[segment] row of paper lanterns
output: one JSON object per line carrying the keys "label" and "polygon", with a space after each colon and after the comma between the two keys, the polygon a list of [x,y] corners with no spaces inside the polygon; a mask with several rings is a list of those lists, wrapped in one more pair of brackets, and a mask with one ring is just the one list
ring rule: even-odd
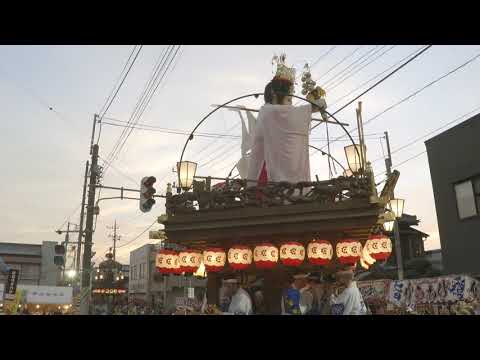
{"label": "row of paper lanterns", "polygon": [[[207,248],[203,253],[197,250],[186,250],[179,252],[171,250],[159,250],[156,259],[156,266],[159,273],[168,274],[195,273],[203,261],[205,268],[208,272],[219,272],[225,267],[227,260],[230,267],[235,270],[246,270],[253,262],[258,269],[272,269],[279,261],[286,266],[298,266],[302,264],[307,256],[309,264],[321,266],[327,265],[333,260],[333,246],[328,240],[314,240],[308,243],[307,250],[301,243],[292,241],[284,243],[278,248],[269,242],[256,245],[253,250],[249,246],[239,245],[232,246],[227,252],[221,248]],[[339,262],[346,265],[354,265],[358,262],[366,269],[378,260],[386,260],[392,252],[392,244],[390,238],[384,235],[374,235],[369,238],[363,247],[359,241],[346,239],[338,242],[336,246],[336,255]]]}

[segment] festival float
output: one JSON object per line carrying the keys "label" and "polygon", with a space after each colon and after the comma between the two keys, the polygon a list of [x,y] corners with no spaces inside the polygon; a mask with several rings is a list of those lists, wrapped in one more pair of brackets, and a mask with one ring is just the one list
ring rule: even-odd
{"label": "festival float", "polygon": [[[266,313],[280,314],[281,291],[292,269],[310,272],[332,273],[340,266],[357,265],[367,268],[376,261],[385,260],[393,250],[390,239],[384,235],[383,223],[394,219],[388,207],[399,175],[399,171],[393,171],[386,180],[383,190],[378,194],[372,169],[368,160],[362,120],[362,104],[358,103],[356,114],[357,121],[355,133],[347,131],[349,124],[341,122],[327,110],[325,91],[314,82],[307,64],[301,75],[303,97],[294,95],[295,70],[286,65],[286,57],[273,57],[277,72],[271,83],[276,97],[284,103],[270,103],[268,85],[265,92],[243,95],[217,106],[199,121],[191,132],[182,150],[177,166],[178,183],[168,186],[166,197],[166,215],[158,220],[165,226],[166,244],[178,244],[193,253],[190,271],[196,269],[201,259],[207,272],[207,301],[210,306],[218,304],[222,274],[233,271],[239,273],[243,281],[251,277],[260,276],[264,278],[264,294]],[[187,147],[195,138],[196,132],[215,112],[233,108],[247,113],[250,137],[242,145],[242,157],[236,165],[240,178],[232,178],[230,174],[223,178],[202,174],[198,164],[188,159]],[[341,127],[351,143],[344,148],[346,161],[335,159],[329,151],[320,150],[309,143],[310,125],[322,123]],[[343,169],[343,175],[326,179],[311,179],[309,148],[318,149],[330,161]],[[178,255],[170,251],[162,251],[156,264],[160,273],[181,272]],[[259,102],[260,110],[236,106],[241,99],[252,98]],[[291,105],[292,98],[301,101],[299,106]],[[288,84],[283,94],[277,88]],[[257,121],[252,112],[259,112]],[[184,266],[189,267],[187,256]],[[315,119],[314,112],[322,116]]]}

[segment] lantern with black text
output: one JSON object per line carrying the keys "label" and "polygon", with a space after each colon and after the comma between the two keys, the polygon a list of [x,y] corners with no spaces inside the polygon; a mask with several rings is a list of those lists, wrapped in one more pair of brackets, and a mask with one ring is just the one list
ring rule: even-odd
{"label": "lantern with black text", "polygon": [[371,257],[377,260],[385,260],[391,255],[392,249],[392,243],[389,237],[382,235],[372,235],[367,241],[366,246]]}
{"label": "lantern with black text", "polygon": [[219,272],[224,268],[226,260],[226,255],[224,250],[220,248],[207,248],[203,253],[203,259],[205,267],[208,272]]}
{"label": "lantern with black text", "polygon": [[279,255],[278,250],[273,244],[267,243],[257,245],[254,249],[254,261],[257,268],[262,269],[270,269],[274,267],[278,261]]}
{"label": "lantern with black text", "polygon": [[184,250],[179,253],[179,263],[181,272],[189,273],[193,273],[197,271],[201,263],[202,259],[202,255],[200,251],[192,250]]}
{"label": "lantern with black text", "polygon": [[229,249],[228,254],[228,260],[230,267],[236,270],[243,270],[247,268],[251,265],[252,261],[252,255],[253,257],[252,251],[249,247],[240,245],[236,245]]}
{"label": "lantern with black text", "polygon": [[333,255],[333,248],[332,244],[328,241],[324,240],[314,240],[308,244],[307,249],[307,256],[310,263],[314,265],[326,265],[330,263],[332,259]]}
{"label": "lantern with black text", "polygon": [[337,244],[336,249],[336,253],[338,260],[341,264],[353,265],[357,263],[361,258],[361,254],[362,246],[360,242],[355,240],[345,239],[347,240],[340,240]]}
{"label": "lantern with black text", "polygon": [[163,249],[157,253],[156,260],[156,267],[159,272],[163,274],[172,274],[179,273],[180,265],[179,267],[178,255],[176,251]]}
{"label": "lantern with black text", "polygon": [[304,261],[305,257],[305,250],[304,246],[300,243],[296,242],[288,242],[281,245],[279,254],[281,262],[286,266],[299,266]]}

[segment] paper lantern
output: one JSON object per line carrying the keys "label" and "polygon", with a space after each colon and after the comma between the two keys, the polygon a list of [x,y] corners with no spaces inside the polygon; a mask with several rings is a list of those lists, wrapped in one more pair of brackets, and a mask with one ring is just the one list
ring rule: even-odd
{"label": "paper lantern", "polygon": [[389,237],[382,235],[372,235],[367,241],[366,246],[371,257],[377,260],[385,260],[391,255],[392,251],[392,243]]}
{"label": "paper lantern", "polygon": [[228,254],[228,260],[230,267],[236,270],[243,270],[247,268],[251,265],[252,261],[252,255],[253,257],[252,251],[249,247],[240,245],[236,245],[229,249]]}
{"label": "paper lantern", "polygon": [[333,255],[333,248],[332,244],[328,241],[324,240],[314,240],[308,244],[307,249],[307,256],[310,263],[314,265],[326,265],[331,262]]}
{"label": "paper lantern", "polygon": [[301,265],[305,258],[305,250],[304,246],[300,243],[296,242],[288,242],[281,245],[279,255],[281,262],[286,266],[297,266]]}
{"label": "paper lantern", "polygon": [[203,253],[203,259],[205,267],[208,272],[219,272],[224,268],[226,260],[226,255],[224,250],[220,248],[208,248]]}
{"label": "paper lantern", "polygon": [[257,268],[262,269],[270,269],[274,267],[278,261],[279,256],[277,248],[273,245],[269,243],[266,243],[257,245],[254,249],[254,261]]}
{"label": "paper lantern", "polygon": [[181,272],[189,273],[193,273],[197,271],[201,263],[202,259],[202,255],[200,251],[192,250],[184,250],[179,253],[179,260],[180,268]]}
{"label": "paper lantern", "polygon": [[337,243],[336,250],[336,254],[339,262],[342,264],[354,265],[360,260],[361,256],[362,245],[359,241],[347,239],[348,240],[342,240]]}
{"label": "paper lantern", "polygon": [[156,258],[156,268],[160,273],[165,274],[178,273],[180,269],[177,252],[170,250],[163,249],[158,252]]}

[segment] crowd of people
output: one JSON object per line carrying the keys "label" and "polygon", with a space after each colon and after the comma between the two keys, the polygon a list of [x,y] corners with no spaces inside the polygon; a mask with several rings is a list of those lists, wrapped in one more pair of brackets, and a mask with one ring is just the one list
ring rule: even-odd
{"label": "crowd of people", "polygon": [[[349,267],[338,270],[332,277],[301,273],[294,274],[282,291],[281,306],[281,315],[364,315],[370,313],[354,280],[354,267]],[[260,315],[265,314],[264,294],[261,287],[255,286],[242,287],[238,279],[233,276],[226,276],[223,281],[223,285],[220,291],[220,312],[228,314],[243,315]],[[201,312],[205,312],[206,304],[205,298]]]}

